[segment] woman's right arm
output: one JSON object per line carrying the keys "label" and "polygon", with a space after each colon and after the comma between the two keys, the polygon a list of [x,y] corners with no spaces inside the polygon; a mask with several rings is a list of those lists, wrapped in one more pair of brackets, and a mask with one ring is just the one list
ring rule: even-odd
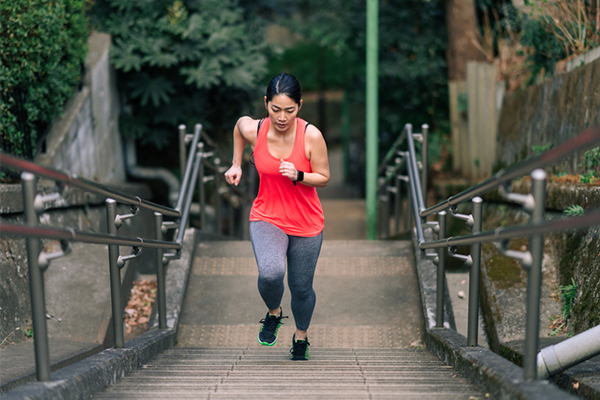
{"label": "woman's right arm", "polygon": [[236,124],[233,131],[233,158],[231,167],[225,174],[226,181],[230,184],[238,185],[242,175],[241,165],[244,151],[247,143],[250,143],[253,149],[256,141],[256,135],[249,135],[253,128],[255,132],[259,121],[254,120],[249,117],[241,117]]}

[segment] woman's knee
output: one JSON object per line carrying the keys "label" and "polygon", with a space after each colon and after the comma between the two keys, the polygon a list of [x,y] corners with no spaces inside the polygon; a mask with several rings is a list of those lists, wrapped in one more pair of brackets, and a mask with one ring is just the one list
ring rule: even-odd
{"label": "woman's knee", "polygon": [[274,286],[282,284],[284,279],[285,273],[285,269],[281,270],[276,268],[267,268],[269,269],[259,270],[259,282],[264,285],[270,286]]}
{"label": "woman's knee", "polygon": [[312,286],[308,287],[295,287],[292,285],[290,285],[290,292],[293,298],[297,300],[298,301],[304,301],[309,300],[315,297],[315,292]]}

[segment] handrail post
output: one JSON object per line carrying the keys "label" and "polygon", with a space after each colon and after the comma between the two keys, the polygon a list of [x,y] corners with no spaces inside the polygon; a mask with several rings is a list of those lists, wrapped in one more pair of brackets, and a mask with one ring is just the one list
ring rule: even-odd
{"label": "handrail post", "polygon": [[[407,163],[410,163],[411,165],[407,167],[409,171],[412,165],[412,177],[409,173],[409,179],[411,179],[414,190],[414,200],[416,200],[416,208],[419,213],[424,209],[423,204],[423,200],[422,195],[423,191],[420,180],[418,178],[418,168],[416,158],[416,154],[414,142],[414,137],[412,133],[412,124],[406,124],[408,149],[409,147]],[[420,221],[424,222],[426,218],[420,218]],[[419,218],[419,215],[415,215],[416,218]]]}
{"label": "handrail post", "polygon": [[[119,245],[109,245],[109,265],[110,273],[111,295],[114,341],[114,348],[124,348],[124,342],[123,315],[124,308],[121,293],[121,281],[120,270],[118,267],[117,262],[119,255]],[[117,232],[117,228],[115,224],[115,220],[117,215],[117,204],[115,199],[106,199],[107,221],[107,226],[108,234],[116,236]]]}
{"label": "handrail post", "polygon": [[[446,248],[441,247],[438,251],[437,279],[436,298],[436,327],[442,328],[444,324],[444,310],[445,282],[445,272],[446,252]],[[446,211],[441,211],[438,215],[439,231],[438,236],[438,240],[445,239],[446,231],[446,219],[447,215]]]}
{"label": "handrail post", "polygon": [[[469,280],[469,298],[468,321],[468,346],[478,346],[479,308],[479,287],[480,271],[481,249],[481,243],[471,244],[470,253],[473,263],[471,267]],[[482,228],[482,199],[476,196],[472,201],[472,206],[473,226],[471,230],[473,234],[481,232]]]}
{"label": "handrail post", "polygon": [[[184,178],[186,171],[187,160],[186,155],[186,125],[182,124],[178,126],[179,146],[179,150],[180,172],[180,181],[183,185]],[[186,224],[186,227],[189,226],[189,220]]]}
{"label": "handrail post", "polygon": [[186,131],[186,125],[182,124],[178,126],[179,142],[179,150],[180,172],[181,181],[185,173],[187,160],[186,159],[185,143]]}
{"label": "handrail post", "polygon": [[[167,329],[166,316],[166,301],[165,270],[163,260],[163,250],[157,247],[156,252],[157,280],[157,291],[158,313],[159,329]],[[154,213],[155,235],[156,240],[162,240],[163,238],[162,228],[163,224],[163,214],[156,212]]]}
{"label": "handrail post", "polygon": [[242,208],[242,232],[241,236],[242,240],[250,240],[249,233],[249,216],[251,209],[251,204],[244,202]]}
{"label": "handrail post", "polygon": [[423,197],[423,204],[424,208],[427,208],[427,195],[428,173],[428,140],[429,126],[423,123],[422,128],[422,177],[421,177]]}
{"label": "handrail post", "polygon": [[216,232],[219,236],[222,232],[221,221],[221,196],[220,191],[221,181],[220,172],[219,172],[221,160],[217,157],[214,161],[215,167],[214,175],[215,187],[215,199],[216,205],[215,203],[216,225]]}
{"label": "handrail post", "polygon": [[[524,355],[524,379],[527,381],[535,380],[537,376],[537,356],[539,337],[539,314],[541,290],[542,272],[541,274],[544,242],[543,234],[539,233],[531,236],[529,245],[532,258],[532,264],[528,271],[527,302],[526,331]],[[532,180],[532,192],[535,202],[533,211],[531,221],[534,224],[543,222],[545,217],[546,177],[545,171],[541,169],[537,169],[531,174]]]}
{"label": "handrail post", "polygon": [[396,172],[395,181],[395,186],[394,209],[394,220],[395,234],[398,235],[400,234],[400,226],[401,204],[401,182],[400,175]]}
{"label": "handrail post", "polygon": [[228,207],[228,232],[229,236],[233,237],[234,235],[234,219],[235,217],[233,203],[233,187],[230,185],[228,185],[229,196]]}
{"label": "handrail post", "polygon": [[406,203],[404,223],[405,223],[405,231],[407,232],[411,232],[412,228],[412,220],[413,216],[412,211],[412,199],[411,192],[410,183],[411,182],[407,181],[407,186],[406,191],[407,189]]}
{"label": "handrail post", "polygon": [[[45,313],[45,292],[43,271],[39,267],[38,259],[41,249],[41,244],[40,239],[32,237],[27,237],[26,242],[28,259],[30,292],[32,315],[32,326],[34,334],[34,348],[36,364],[36,376],[38,381],[43,382],[50,380],[50,369],[49,350],[47,328]],[[39,226],[39,219],[34,205],[36,194],[36,179],[34,175],[28,172],[23,172],[21,176],[23,195],[23,205],[25,213],[26,223],[28,226],[35,227]]]}
{"label": "handrail post", "polygon": [[[200,220],[200,230],[204,232],[206,229],[206,202],[205,179],[205,173],[204,164],[201,158],[200,162],[198,178],[199,192],[199,200],[200,212],[199,216]],[[204,143],[200,142],[198,145],[198,152],[204,155]]]}

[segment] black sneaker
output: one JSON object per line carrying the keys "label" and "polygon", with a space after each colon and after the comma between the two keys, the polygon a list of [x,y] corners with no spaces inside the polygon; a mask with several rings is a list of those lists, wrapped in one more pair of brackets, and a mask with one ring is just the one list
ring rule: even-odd
{"label": "black sneaker", "polygon": [[289,318],[286,316],[282,316],[283,312],[281,308],[281,312],[280,316],[271,315],[267,314],[264,319],[259,322],[263,324],[260,330],[257,338],[259,343],[262,345],[271,346],[275,345],[277,340],[277,333],[279,328],[282,324],[281,320],[284,318]]}
{"label": "black sneaker", "polygon": [[290,350],[290,356],[291,360],[305,360],[303,361],[309,360],[309,351],[308,347],[310,344],[307,339],[305,340],[296,340],[294,334],[292,342],[292,347]]}

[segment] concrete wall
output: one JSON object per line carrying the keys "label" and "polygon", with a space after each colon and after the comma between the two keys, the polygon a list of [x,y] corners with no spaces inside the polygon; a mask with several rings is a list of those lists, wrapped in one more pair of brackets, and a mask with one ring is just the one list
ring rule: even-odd
{"label": "concrete wall", "polygon": [[83,87],[65,107],[63,116],[54,123],[46,139],[46,151],[36,156],[36,162],[50,167],[71,172],[88,179],[106,183],[125,181],[125,168],[120,136],[118,131],[119,105],[115,73],[109,62],[110,36],[106,34],[93,32],[88,42],[89,49],[86,59],[86,71]]}
{"label": "concrete wall", "polygon": [[[559,145],[588,128],[600,125],[600,58],[590,63],[558,76],[547,82],[504,97],[499,123],[497,155],[499,162],[496,168],[509,166],[534,154],[533,147],[551,144]],[[600,226],[583,230],[547,234],[546,241],[551,250],[545,255],[552,259],[556,269],[556,285],[568,285],[574,280],[578,288],[568,328],[570,333],[580,333],[600,323]],[[572,205],[579,205],[588,210],[600,208],[600,182],[590,185],[553,182],[551,175],[547,187],[546,209],[557,217],[562,217],[561,212]],[[578,154],[569,159],[547,169],[550,174],[564,171],[575,174],[586,172],[579,165],[584,154]],[[512,183],[512,191],[530,194],[530,180],[521,180]],[[488,312],[493,315],[493,307]],[[487,265],[488,270],[494,267]]]}
{"label": "concrete wall", "polygon": [[[7,338],[7,344],[16,343],[24,339],[25,330],[31,326],[31,310],[29,288],[29,277],[25,239],[4,235],[0,237],[0,342]],[[49,227],[69,227],[81,231],[107,233],[105,198],[75,189],[70,189],[57,201],[49,205],[39,218],[40,226]],[[5,205],[0,212],[0,222],[11,224],[24,224],[21,187],[20,183],[10,185],[0,185],[0,201]],[[126,222],[119,231],[118,235],[137,237],[154,237],[152,213],[143,209],[141,215]],[[147,185],[136,183],[122,183],[110,185],[116,190],[145,199],[151,198],[151,192]],[[155,265],[154,251],[143,251],[141,258],[133,260],[134,268],[139,271],[153,271],[150,267]],[[88,260],[88,265],[94,265],[99,276],[108,269],[108,253],[104,258]],[[41,180],[38,184],[38,193],[51,193],[57,190],[53,182]],[[50,287],[46,284],[46,295],[49,302],[65,289],[61,287]],[[94,276],[88,278],[91,292],[109,292],[109,286],[96,286]],[[79,268],[72,266],[63,271],[67,281],[69,274],[81,274],[85,267]],[[103,311],[106,304],[88,303],[76,306],[82,310],[98,307]],[[52,271],[62,271],[61,263],[72,255],[54,261],[51,265]],[[131,211],[127,205],[119,205],[118,214],[126,214]],[[123,248],[124,255],[129,252],[130,248]],[[46,245],[53,241],[43,240]]]}
{"label": "concrete wall", "polygon": [[[131,189],[135,195],[148,199],[152,196],[146,188],[139,185],[123,184],[126,178],[125,166],[118,127],[119,107],[115,73],[108,60],[111,39],[109,35],[95,32],[90,35],[83,87],[65,107],[62,117],[55,121],[46,139],[46,151],[36,156],[35,162],[57,169],[71,172],[85,178],[116,186],[122,191],[127,192]],[[0,241],[0,342],[8,337],[8,342],[22,340],[25,329],[30,325],[30,309],[27,259],[24,239],[1,236]],[[71,227],[96,232],[106,232],[103,199],[75,191],[71,191],[68,198],[60,201],[60,208],[55,207],[39,216],[43,226]],[[0,220],[5,223],[23,223],[20,185],[0,185]],[[46,183],[41,182],[38,188],[44,192],[52,192],[56,190],[53,182]]]}
{"label": "concrete wall", "polygon": [[[600,58],[591,63],[578,68],[568,73],[562,74],[545,83],[528,88],[518,93],[508,94],[504,97],[498,129],[497,167],[505,167],[533,155],[532,146],[551,144],[558,145],[581,132],[587,128],[600,125]],[[572,173],[579,172],[577,164],[581,161],[577,158],[572,158],[556,168]]]}

